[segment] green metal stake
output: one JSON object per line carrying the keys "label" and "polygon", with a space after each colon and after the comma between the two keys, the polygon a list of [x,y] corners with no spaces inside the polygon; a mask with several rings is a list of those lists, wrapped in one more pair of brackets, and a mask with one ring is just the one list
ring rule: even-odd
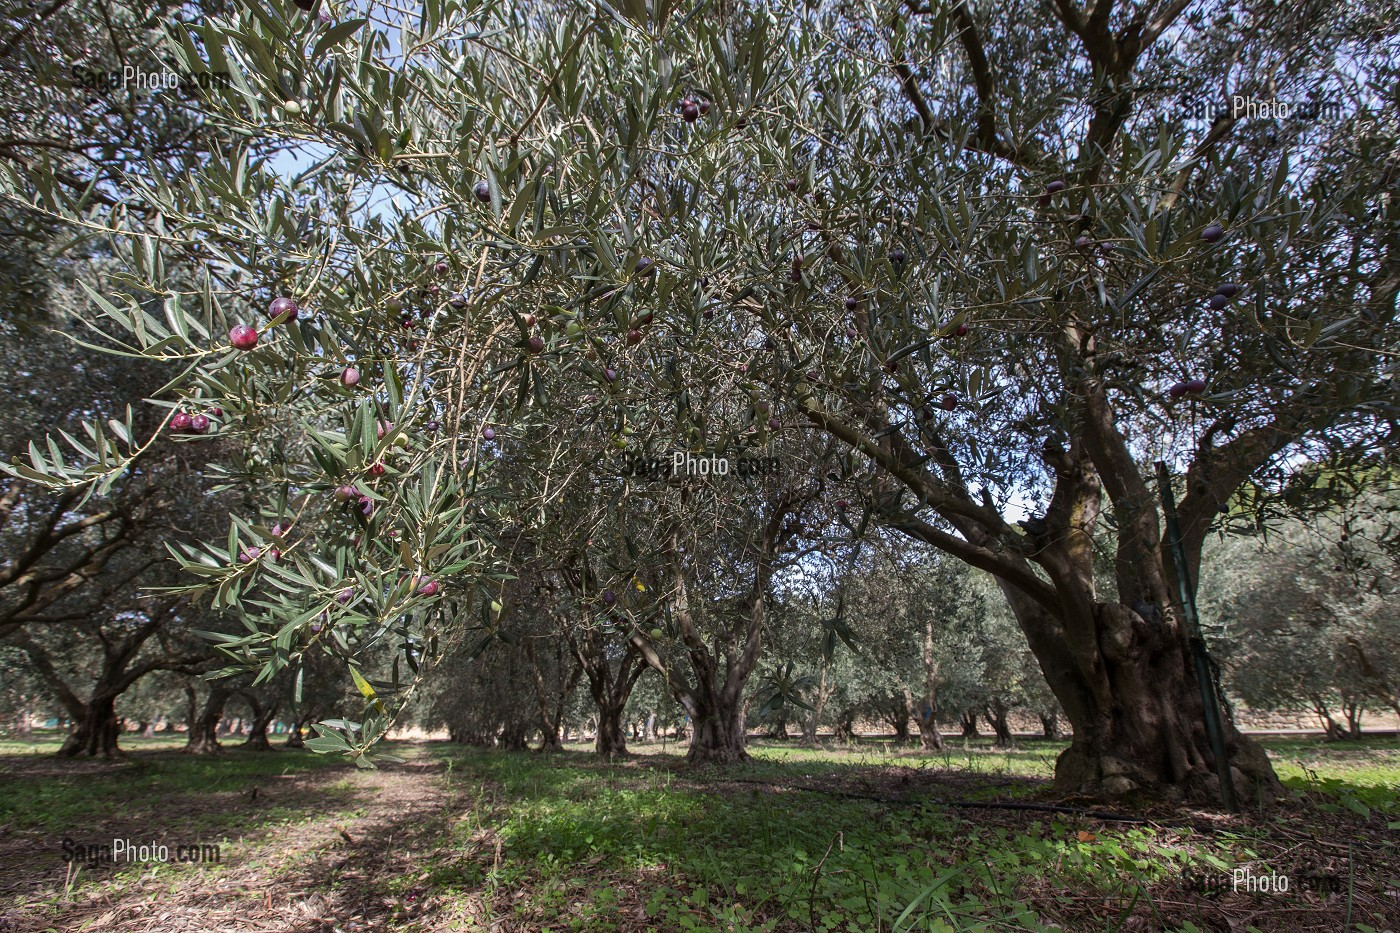
{"label": "green metal stake", "polygon": [[1171,556],[1174,565],[1199,687],[1203,701],[1206,725],[1220,782],[1222,802],[1227,811],[1237,811],[1218,695],[1218,686],[1213,678],[1206,644],[1201,630],[1193,594],[1187,574],[1187,562],[1171,486],[1171,478],[1165,463],[1158,460],[1156,468]]}

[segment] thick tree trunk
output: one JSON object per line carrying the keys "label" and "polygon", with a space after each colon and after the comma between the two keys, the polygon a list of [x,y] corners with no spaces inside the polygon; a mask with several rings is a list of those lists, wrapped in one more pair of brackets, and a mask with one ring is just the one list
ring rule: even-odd
{"label": "thick tree trunk", "polygon": [[[222,719],[224,708],[230,696],[230,691],[224,687],[211,686],[203,708],[191,721],[186,746],[181,750],[187,754],[205,754],[216,753],[221,750],[217,735],[218,727]],[[191,709],[195,705],[191,699]]]}
{"label": "thick tree trunk", "polygon": [[705,763],[726,764],[747,761],[750,757],[746,750],[745,718],[742,703],[736,702],[727,705],[715,697],[701,699],[697,697],[688,709],[692,722],[692,733],[687,759],[693,763]]}
{"label": "thick tree trunk", "polygon": [[789,738],[789,734],[787,728],[787,718],[785,713],[780,712],[772,727],[769,734],[771,738],[779,740],[785,740]]}
{"label": "thick tree trunk", "polygon": [[[540,721],[541,737],[540,751],[549,752],[562,751],[563,747],[560,736],[560,731],[566,703],[578,683],[583,671],[582,663],[572,663],[568,676],[559,681],[557,690],[550,692],[538,662],[533,640],[526,640],[526,655],[530,668],[535,689]],[[564,655],[561,650],[556,657],[556,669],[563,669]]]}
{"label": "thick tree trunk", "polygon": [[851,708],[846,708],[839,713],[834,733],[834,737],[837,741],[850,744],[855,742],[857,738],[854,729],[855,710]]}
{"label": "thick tree trunk", "polygon": [[563,745],[561,739],[559,730],[546,728],[541,730],[541,742],[537,750],[548,753],[559,752],[563,750]]}
{"label": "thick tree trunk", "polygon": [[118,747],[119,728],[115,710],[116,696],[95,699],[88,704],[81,717],[75,717],[73,726],[58,754],[64,757],[73,757],[78,755],[112,757],[123,754]]}
{"label": "thick tree trunk", "polygon": [[1362,720],[1364,715],[1363,702],[1358,697],[1344,697],[1343,708],[1347,723],[1346,734],[1349,739],[1358,740],[1363,737]]}
{"label": "thick tree trunk", "polygon": [[1053,711],[1048,714],[1040,714],[1039,718],[1042,724],[1043,737],[1052,740],[1057,740],[1061,738],[1058,712]]}
{"label": "thick tree trunk", "polygon": [[1014,748],[1015,742],[1009,726],[1007,709],[1004,702],[996,700],[990,704],[985,712],[989,723],[993,729],[996,740],[995,747],[1002,748]]}
{"label": "thick tree trunk", "polygon": [[517,721],[507,722],[500,732],[500,747],[510,750],[519,751],[527,750],[528,746],[529,727],[525,723]]}
{"label": "thick tree trunk", "polygon": [[[1097,620],[1071,619],[1062,628],[1097,634],[1097,644],[1070,645],[1066,639],[1047,639],[1044,609],[1029,607],[1034,616],[1029,627],[1022,617],[1028,607],[1011,600],[1045,675],[1073,729],[1072,745],[1058,756],[1055,783],[1058,791],[1106,798],[1141,792],[1158,799],[1220,801],[1220,790],[1204,714],[1204,705],[1189,648],[1179,629],[1159,621],[1151,622],[1120,604],[1098,604],[1086,608]],[[1262,748],[1239,732],[1222,709],[1224,737],[1237,801],[1271,801],[1281,793],[1281,787]]]}
{"label": "thick tree trunk", "polygon": [[267,729],[276,714],[281,702],[275,702],[266,708],[250,696],[248,700],[253,709],[254,714],[250,724],[248,737],[244,744],[248,749],[263,751],[271,751],[275,750],[268,740]]}
{"label": "thick tree trunk", "polygon": [[964,739],[973,739],[981,737],[977,725],[977,712],[973,709],[969,709],[961,712],[960,716],[961,728],[961,734]]}
{"label": "thick tree trunk", "polygon": [[598,726],[595,738],[595,753],[600,757],[611,759],[627,755],[626,736],[622,721],[623,707],[605,707],[600,706],[598,713]]}
{"label": "thick tree trunk", "polygon": [[891,693],[883,705],[885,712],[884,718],[890,723],[894,733],[894,740],[896,744],[903,744],[909,742],[909,723],[912,713],[910,701],[910,697],[904,693]]}
{"label": "thick tree trunk", "polygon": [[944,749],[944,741],[938,726],[935,713],[930,707],[926,706],[921,712],[917,721],[919,730],[922,749],[928,751],[938,751]]}

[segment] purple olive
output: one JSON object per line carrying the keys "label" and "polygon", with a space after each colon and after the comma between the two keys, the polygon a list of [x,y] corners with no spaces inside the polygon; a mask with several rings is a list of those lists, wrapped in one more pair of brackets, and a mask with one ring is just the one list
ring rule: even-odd
{"label": "purple olive", "polygon": [[1224,229],[1221,225],[1215,224],[1211,224],[1204,229],[1201,234],[1201,239],[1210,243],[1214,243],[1220,240],[1224,234]]}
{"label": "purple olive", "polygon": [[297,319],[299,308],[297,302],[289,297],[280,297],[273,300],[270,305],[268,312],[269,316],[274,319],[286,313],[288,321]]}
{"label": "purple olive", "polygon": [[259,337],[257,331],[251,326],[241,323],[234,326],[229,332],[230,343],[236,349],[243,351],[251,350],[257,345]]}
{"label": "purple olive", "polygon": [[1222,283],[1217,288],[1215,294],[1223,296],[1227,298],[1232,298],[1242,290],[1240,285],[1233,283]]}
{"label": "purple olive", "polygon": [[485,203],[490,203],[491,199],[490,187],[488,181],[482,180],[477,183],[474,190],[475,195],[480,202]]}
{"label": "purple olive", "polygon": [[1066,183],[1062,180],[1057,179],[1050,182],[1046,185],[1045,192],[1047,194],[1054,194],[1065,189]]}
{"label": "purple olive", "polygon": [[482,430],[482,436],[484,440],[491,441],[495,439],[496,435],[494,429],[490,427],[487,427]]}

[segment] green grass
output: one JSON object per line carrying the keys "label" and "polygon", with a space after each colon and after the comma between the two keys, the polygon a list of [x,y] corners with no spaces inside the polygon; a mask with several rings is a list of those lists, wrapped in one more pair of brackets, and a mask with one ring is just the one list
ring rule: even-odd
{"label": "green grass", "polygon": [[[33,755],[54,755],[61,746],[65,733],[59,730],[35,729],[31,738],[0,737],[0,756]],[[120,745],[124,751],[176,750],[185,746],[186,736],[182,733],[159,733],[150,739],[130,734],[121,736]]]}
{"label": "green grass", "polygon": [[[434,915],[455,920],[408,929],[488,930],[495,923],[531,930],[821,931],[914,930],[1118,930],[1131,914],[1149,929],[1191,930],[1178,876],[1188,867],[1212,875],[1246,862],[1272,866],[1298,848],[1298,831],[1336,840],[1397,820],[1396,787],[1400,785],[1400,743],[1391,738],[1332,744],[1294,739],[1264,740],[1284,783],[1313,800],[1238,820],[1225,831],[1203,832],[1159,812],[1157,825],[1112,824],[1074,815],[939,806],[932,799],[1044,799],[1060,742],[1028,741],[1008,752],[977,742],[930,755],[878,741],[824,752],[757,740],[751,763],[725,768],[689,768],[668,752],[607,765],[580,749],[553,756],[483,751],[437,743],[398,751],[417,765],[440,763],[432,777],[456,803],[428,828],[436,840],[406,866],[373,873],[374,901],[395,904],[400,920],[430,900]],[[326,819],[348,823],[375,808],[356,772],[342,760],[303,752],[260,753],[231,750],[216,758],[188,757],[125,743],[134,753],[124,763],[42,761],[25,752],[17,774],[0,778],[0,825],[49,835],[107,820],[162,826],[173,836],[269,831],[245,862],[274,872],[279,828]],[[279,787],[272,805],[254,809],[240,803],[252,787]]]}
{"label": "green grass", "polygon": [[[125,742],[129,758],[117,763],[77,760],[66,763],[50,755],[45,772],[37,780],[33,773],[0,771],[0,823],[16,829],[64,831],[89,824],[94,814],[119,815],[124,821],[158,826],[179,819],[183,830],[210,831],[253,823],[279,822],[296,816],[296,807],[259,807],[250,818],[245,808],[208,806],[213,801],[249,793],[253,787],[266,785],[269,779],[334,766],[343,767],[343,763],[302,749],[259,752],[229,748],[216,756],[185,756],[171,753],[169,745],[143,749],[138,742]],[[334,787],[323,792],[336,795]]]}

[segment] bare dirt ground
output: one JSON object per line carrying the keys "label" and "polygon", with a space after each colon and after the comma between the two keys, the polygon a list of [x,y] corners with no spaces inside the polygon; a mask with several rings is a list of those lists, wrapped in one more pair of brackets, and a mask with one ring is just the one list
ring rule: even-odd
{"label": "bare dirt ground", "polygon": [[[302,809],[326,794],[328,785],[349,781],[365,806],[348,819],[341,814],[286,826],[262,826],[222,847],[222,870],[205,872],[193,867],[159,865],[149,869],[97,867],[90,870],[106,880],[66,896],[60,839],[6,833],[0,837],[0,894],[11,907],[0,910],[0,933],[91,931],[108,933],[354,933],[405,928],[414,912],[416,898],[384,898],[374,880],[409,873],[416,858],[433,848],[454,804],[437,765],[407,763],[373,771],[326,771],[289,775],[262,789],[256,798],[231,801],[218,794],[165,801],[157,810],[161,824],[174,827],[196,826],[201,815],[233,806],[286,806]],[[96,820],[85,829],[84,841],[118,838],[152,839],[149,820]]]}

